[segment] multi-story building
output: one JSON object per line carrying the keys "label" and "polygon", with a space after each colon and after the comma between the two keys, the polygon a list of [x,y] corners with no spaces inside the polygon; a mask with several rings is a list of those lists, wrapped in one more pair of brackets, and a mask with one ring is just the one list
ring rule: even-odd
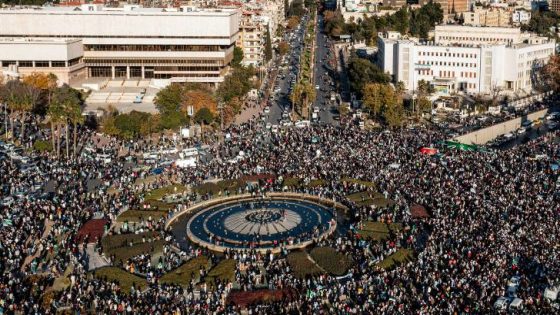
{"label": "multi-story building", "polygon": [[[74,39],[81,42],[83,55],[70,57],[76,58],[85,66],[85,77],[126,78],[170,78],[175,82],[195,82],[217,84],[223,81],[233,56],[233,50],[239,31],[239,12],[235,10],[203,10],[190,7],[174,8],[143,8],[137,5],[127,5],[123,8],[111,8],[88,4],[74,7],[5,8],[0,10],[0,38],[6,40],[10,38],[30,39],[28,49],[33,50],[39,45],[37,38],[45,40],[56,38]],[[34,60],[22,59],[17,50],[7,49],[1,56],[2,67],[15,63],[22,68],[22,62],[26,65],[44,61],[37,56],[28,56]],[[71,63],[63,53],[59,56],[51,55],[51,65],[63,61]]]}
{"label": "multi-story building", "polygon": [[4,38],[0,37],[0,58],[1,62],[0,73],[9,78],[18,78],[36,72],[51,73],[55,74],[61,83],[68,83],[73,80],[85,78],[87,74],[87,70],[83,61],[83,45],[81,39],[59,38]]}
{"label": "multi-story building", "polygon": [[436,42],[421,42],[414,38],[402,38],[397,34],[381,34],[378,40],[379,53],[378,58],[379,66],[387,73],[392,75],[394,82],[402,81],[409,91],[414,91],[419,80],[429,81],[437,90],[444,92],[462,91],[471,94],[486,94],[498,87],[510,92],[530,92],[533,88],[538,71],[548,60],[555,50],[555,41],[542,37],[521,35],[520,31],[510,33],[500,31],[500,28],[477,28],[485,31],[474,32],[471,27],[454,26],[455,30],[445,29],[443,33],[436,30]]}
{"label": "multi-story building", "polygon": [[464,21],[463,24],[473,26],[482,26],[503,27],[510,26],[512,21],[512,12],[508,9],[501,8],[497,7],[491,7],[487,8],[480,6],[474,6],[473,11],[464,12],[462,13]]}
{"label": "multi-story building", "polygon": [[560,0],[552,0],[549,2],[549,6],[550,10],[560,14]]}
{"label": "multi-story building", "polygon": [[254,19],[255,15],[253,12],[244,12],[240,22],[240,34],[238,38],[237,45],[239,47],[243,50],[243,59],[242,63],[247,66],[250,65],[257,67],[262,65],[264,60],[265,34],[264,26],[260,22],[259,20]]}
{"label": "multi-story building", "polygon": [[465,12],[469,10],[469,0],[419,0],[418,3],[422,6],[432,1],[436,3],[440,4],[444,15],[450,15],[459,14]]}
{"label": "multi-story building", "polygon": [[531,11],[530,11],[523,9],[518,9],[512,12],[512,23],[515,25],[527,24],[530,22],[531,18]]}

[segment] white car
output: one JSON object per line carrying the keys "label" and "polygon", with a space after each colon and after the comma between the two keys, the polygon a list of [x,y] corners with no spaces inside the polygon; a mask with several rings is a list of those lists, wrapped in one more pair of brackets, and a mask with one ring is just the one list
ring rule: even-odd
{"label": "white car", "polygon": [[526,132],[526,128],[522,127],[517,130],[517,134],[525,134]]}
{"label": "white car", "polygon": [[266,129],[271,129],[272,126],[271,123],[267,123],[266,125]]}
{"label": "white car", "polygon": [[271,113],[270,112],[270,108],[269,107],[265,107],[264,109],[264,113],[267,114]]}
{"label": "white car", "polygon": [[321,88],[319,87],[321,86],[317,85],[314,87],[318,90]]}

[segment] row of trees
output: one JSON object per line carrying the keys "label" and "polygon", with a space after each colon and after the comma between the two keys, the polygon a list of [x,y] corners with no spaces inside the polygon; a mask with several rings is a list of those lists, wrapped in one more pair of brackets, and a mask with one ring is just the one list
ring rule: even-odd
{"label": "row of trees", "polygon": [[383,16],[365,16],[356,20],[352,18],[346,23],[340,11],[324,11],[325,23],[325,31],[331,36],[338,36],[344,34],[352,35],[355,41],[360,41],[365,40],[367,44],[372,46],[376,45],[377,33],[385,31],[397,31],[403,34],[408,34],[422,38],[427,38],[429,30],[433,28],[437,23],[441,23],[443,19],[443,11],[439,3],[430,2],[417,10],[409,10],[406,6],[399,9],[395,14]]}
{"label": "row of trees", "polygon": [[80,92],[66,85],[57,87],[57,77],[52,74],[34,73],[19,80],[11,80],[4,83],[0,82],[0,101],[4,102],[10,111],[10,136],[14,137],[14,127],[18,121],[20,125],[19,136],[20,142],[24,143],[27,139],[26,128],[32,113],[41,116],[46,115],[50,124],[52,147],[60,157],[62,138],[66,138],[66,158],[70,157],[70,126],[73,132],[72,150],[73,154],[77,155],[77,135],[78,125],[84,124],[84,118],[82,114],[83,100]]}
{"label": "row of trees", "polygon": [[152,133],[164,130],[176,130],[183,126],[193,123],[208,125],[222,119],[226,124],[232,121],[236,115],[241,111],[245,95],[259,83],[252,80],[256,73],[254,67],[243,67],[240,63],[236,63],[232,71],[215,91],[201,84],[172,84],[159,91],[154,100],[158,114],[143,113],[134,111],[129,113],[123,114],[113,111],[109,113],[108,117],[103,123],[103,131],[109,134],[127,138],[136,138],[146,136]]}

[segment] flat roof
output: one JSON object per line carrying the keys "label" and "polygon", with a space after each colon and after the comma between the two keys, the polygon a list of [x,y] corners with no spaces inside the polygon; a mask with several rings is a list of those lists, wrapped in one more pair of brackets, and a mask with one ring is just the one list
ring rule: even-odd
{"label": "flat roof", "polygon": [[169,15],[192,16],[229,16],[237,13],[237,9],[205,9],[183,10],[181,11],[176,8],[145,8],[141,7],[127,8],[117,8],[103,7],[92,5],[93,10],[88,10],[88,5],[82,5],[84,6],[60,7],[10,7],[0,8],[0,14],[59,14],[82,15]]}
{"label": "flat roof", "polygon": [[38,38],[28,37],[30,38],[24,37],[0,37],[0,44],[17,43],[51,43],[49,44],[58,43],[62,43],[67,44],[81,41],[81,39],[73,38]]}

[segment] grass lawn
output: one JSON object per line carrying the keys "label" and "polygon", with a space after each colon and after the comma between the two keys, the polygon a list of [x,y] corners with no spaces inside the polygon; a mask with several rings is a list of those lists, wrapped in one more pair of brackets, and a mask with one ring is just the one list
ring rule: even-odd
{"label": "grass lawn", "polygon": [[223,260],[211,269],[205,278],[205,281],[208,285],[213,286],[215,279],[219,279],[228,282],[233,282],[235,278],[236,262],[234,259],[226,259],[228,260]]}
{"label": "grass lawn", "polygon": [[175,184],[171,185],[156,189],[149,192],[145,195],[145,200],[148,201],[153,201],[160,200],[165,196],[169,194],[180,193],[187,191],[187,187],[184,186],[179,184]]}
{"label": "grass lawn", "polygon": [[206,269],[210,267],[210,262],[207,257],[203,256],[199,256],[188,261],[174,270],[167,273],[160,278],[160,282],[166,284],[180,285],[184,287],[190,285],[192,278],[192,274],[196,278],[198,277],[201,266],[204,266]]}
{"label": "grass lawn", "polygon": [[394,267],[396,263],[403,263],[411,261],[413,258],[413,251],[409,249],[407,249],[401,248],[391,255],[387,257],[382,261],[377,264],[377,266],[378,266],[385,269],[390,269]]}
{"label": "grass lawn", "polygon": [[368,221],[363,223],[363,228],[357,232],[364,238],[379,241],[387,239],[389,234],[389,230],[396,232],[402,229],[402,223],[392,223],[388,225],[385,223]]}
{"label": "grass lawn", "polygon": [[130,273],[120,268],[116,267],[103,267],[93,271],[93,276],[96,278],[108,281],[116,281],[124,292],[128,294],[133,284],[137,287],[140,286],[141,290],[147,289],[147,282],[145,279],[138,276]]}
{"label": "grass lawn", "polygon": [[[162,239],[156,241],[155,236],[159,233],[149,232],[139,234],[122,234],[106,236],[102,241],[103,248],[106,255],[115,255],[115,261],[119,262],[120,259],[124,262],[131,257],[144,253],[148,253],[152,255],[162,251],[163,246],[166,242]],[[146,243],[142,242],[142,238],[144,235],[146,239]],[[147,241],[151,236],[154,240],[151,242]],[[131,241],[133,246],[129,246]]]}
{"label": "grass lawn", "polygon": [[127,210],[117,217],[117,221],[120,222],[128,221],[129,222],[140,222],[143,220],[147,220],[151,216],[152,219],[157,220],[161,217],[167,217],[167,211],[157,210]]}
{"label": "grass lawn", "polygon": [[292,187],[299,187],[301,184],[301,179],[299,178],[292,177],[288,177],[283,180],[283,186]]}
{"label": "grass lawn", "polygon": [[204,195],[209,193],[215,195],[219,193],[222,190],[218,184],[210,182],[208,182],[199,185],[193,188],[193,192],[194,191],[200,195]]}
{"label": "grass lawn", "polygon": [[341,253],[337,252],[334,248],[328,247],[317,247],[312,250],[310,254],[314,261],[322,268],[326,271],[333,275],[339,276],[345,274],[350,267],[352,263],[351,259],[347,256]]}
{"label": "grass lawn", "polygon": [[311,180],[306,186],[312,188],[323,186],[326,184],[326,181],[322,179],[313,179],[315,180]]}
{"label": "grass lawn", "polygon": [[287,257],[288,264],[289,264],[295,276],[299,278],[304,278],[308,275],[315,275],[320,273],[323,271],[315,263],[308,259],[308,256],[306,252],[291,252]]}
{"label": "grass lawn", "polygon": [[353,178],[347,177],[343,177],[341,181],[344,182],[352,183],[364,186],[370,188],[374,188],[376,187],[375,183],[369,181],[361,180]]}

